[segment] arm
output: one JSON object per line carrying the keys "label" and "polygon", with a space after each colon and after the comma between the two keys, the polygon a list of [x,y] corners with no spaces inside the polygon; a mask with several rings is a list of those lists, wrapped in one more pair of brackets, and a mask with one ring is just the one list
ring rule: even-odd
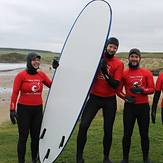
{"label": "arm", "polygon": [[155,123],[156,115],[157,108],[158,102],[160,97],[161,91],[155,91],[154,98],[153,99],[152,108],[151,115],[152,123]]}
{"label": "arm", "polygon": [[131,96],[127,96],[123,91],[123,80],[121,81],[119,86],[116,90],[117,95],[127,103],[135,103],[135,98]]}
{"label": "arm", "polygon": [[21,88],[22,81],[22,77],[21,76],[23,75],[19,74],[15,77],[13,87],[13,89],[10,102],[10,110],[11,110],[15,111],[17,100],[19,93],[19,92]]}
{"label": "arm", "polygon": [[143,94],[150,95],[148,94],[153,94],[154,92],[154,81],[153,76],[151,72],[150,71],[147,77],[147,87],[145,88],[143,88]]}
{"label": "arm", "polygon": [[149,71],[148,74],[146,78],[146,87],[140,86],[140,87],[137,85],[136,85],[130,89],[132,93],[137,94],[142,94],[147,95],[155,93],[154,92],[154,80],[152,75]]}
{"label": "arm", "polygon": [[119,65],[115,73],[114,77],[113,77],[108,73],[107,69],[107,65],[105,60],[103,59],[101,62],[101,68],[100,66],[101,70],[102,74],[103,74],[105,79],[112,88],[115,89],[119,86],[122,76],[124,67],[124,65],[122,64]]}
{"label": "arm", "polygon": [[21,90],[22,79],[20,74],[18,74],[15,78],[13,86],[13,89],[11,97],[10,106],[10,119],[13,125],[14,124],[15,124],[17,120],[17,114],[15,110],[16,108],[17,99],[19,94],[20,88]]}
{"label": "arm", "polygon": [[107,73],[108,74],[103,74],[105,78],[105,79],[112,88],[115,89],[119,86],[120,82],[121,81],[115,80]]}
{"label": "arm", "polygon": [[49,89],[51,86],[52,82],[46,74],[42,72],[40,72],[41,75],[43,79],[43,84],[47,86]]}

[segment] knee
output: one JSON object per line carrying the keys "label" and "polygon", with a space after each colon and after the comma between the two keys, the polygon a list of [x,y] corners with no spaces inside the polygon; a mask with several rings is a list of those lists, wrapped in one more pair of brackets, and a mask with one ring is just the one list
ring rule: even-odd
{"label": "knee", "polygon": [[19,136],[18,141],[18,142],[22,144],[26,144],[27,140],[28,137],[26,136]]}
{"label": "knee", "polygon": [[149,141],[149,137],[148,134],[141,134],[140,137],[141,135],[141,140]]}
{"label": "knee", "polygon": [[86,122],[81,122],[79,128],[79,133],[81,131],[82,132],[86,132],[88,130],[89,126],[90,125]]}

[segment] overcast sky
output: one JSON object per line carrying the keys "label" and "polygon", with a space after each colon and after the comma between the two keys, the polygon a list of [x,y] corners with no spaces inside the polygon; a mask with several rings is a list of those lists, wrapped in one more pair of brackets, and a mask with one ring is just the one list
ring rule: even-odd
{"label": "overcast sky", "polygon": [[[62,48],[63,44],[72,25],[79,13],[82,9],[90,0],[0,0],[0,47],[23,48],[37,49],[48,50],[56,52],[60,52]],[[163,23],[162,19],[163,15],[163,0],[108,0],[108,1],[112,7],[113,13],[113,18],[111,31],[110,36],[114,36],[119,38],[120,44],[119,51],[129,51],[131,48],[136,47],[143,51],[163,51]]]}

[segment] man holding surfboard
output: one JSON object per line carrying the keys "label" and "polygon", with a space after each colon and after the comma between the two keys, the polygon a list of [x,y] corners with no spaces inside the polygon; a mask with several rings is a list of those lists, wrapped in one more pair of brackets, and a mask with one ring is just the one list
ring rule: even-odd
{"label": "man holding surfboard", "polygon": [[121,80],[124,67],[124,65],[118,58],[114,56],[117,51],[119,44],[119,42],[117,38],[113,37],[110,37],[106,42],[104,49],[104,53],[97,73],[95,79],[91,88],[90,95],[85,107],[82,115],[77,138],[77,156],[76,154],[77,163],[84,163],[83,154],[84,147],[86,143],[87,139],[87,133],[88,129],[98,110],[102,108],[104,120],[104,127],[103,150],[104,158],[103,162],[106,163],[112,163],[112,162],[109,158],[109,154],[112,142],[112,131],[115,118],[116,110],[117,108],[116,93],[115,89],[117,88]]}

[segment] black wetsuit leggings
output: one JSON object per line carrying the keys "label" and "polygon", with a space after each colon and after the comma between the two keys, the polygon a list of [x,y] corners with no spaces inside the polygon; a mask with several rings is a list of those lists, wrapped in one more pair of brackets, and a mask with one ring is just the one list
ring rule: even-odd
{"label": "black wetsuit leggings", "polygon": [[93,95],[90,95],[90,97],[86,104],[85,108],[82,115],[77,138],[77,159],[79,159],[82,157],[85,144],[86,144],[87,138],[87,131],[98,110],[102,108],[104,120],[104,135],[103,142],[104,152],[103,150],[104,156],[108,156],[109,154],[112,142],[112,135],[113,123],[114,123],[117,106],[116,98],[115,96],[109,97],[101,97]]}
{"label": "black wetsuit leggings", "polygon": [[18,129],[19,135],[17,149],[18,155],[18,159],[19,163],[23,163],[25,162],[26,144],[28,137],[28,136],[30,132],[31,142],[31,150],[32,160],[34,160],[37,158],[38,152],[39,135],[41,126],[42,118],[43,114],[42,109],[42,105],[38,106],[28,106],[20,104],[18,104],[17,107],[17,113],[18,117],[17,119],[18,125]]}
{"label": "black wetsuit leggings", "polygon": [[123,158],[125,159],[129,159],[129,153],[131,142],[131,138],[133,131],[134,126],[137,119],[138,127],[139,127],[139,131],[141,138],[141,146],[143,154],[143,158],[145,161],[148,157],[149,149],[149,135],[148,137],[149,125],[150,117],[149,113],[150,107],[149,109],[149,104],[129,104],[125,103],[124,108],[123,116],[124,134],[122,142],[123,146]]}

